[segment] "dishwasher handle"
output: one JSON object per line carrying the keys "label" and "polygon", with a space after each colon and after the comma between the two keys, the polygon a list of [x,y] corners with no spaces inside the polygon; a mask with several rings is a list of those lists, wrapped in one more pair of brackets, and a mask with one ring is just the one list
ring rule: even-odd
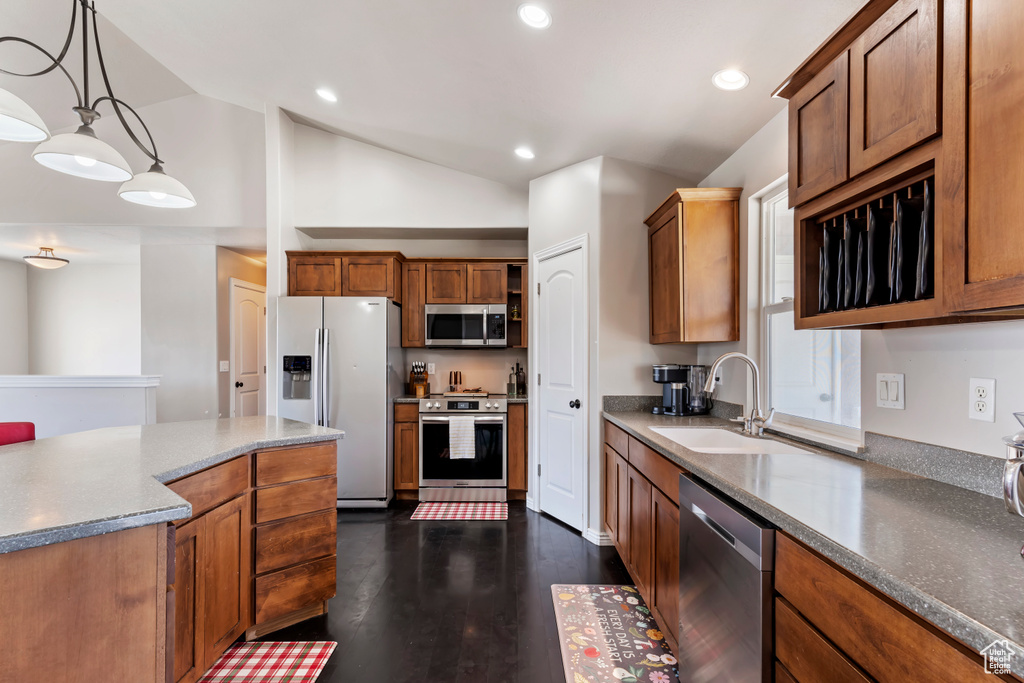
{"label": "dishwasher handle", "polygon": [[708,516],[698,505],[691,503],[690,508],[691,512],[702,522],[729,544],[735,548],[737,544],[737,539],[723,527]]}

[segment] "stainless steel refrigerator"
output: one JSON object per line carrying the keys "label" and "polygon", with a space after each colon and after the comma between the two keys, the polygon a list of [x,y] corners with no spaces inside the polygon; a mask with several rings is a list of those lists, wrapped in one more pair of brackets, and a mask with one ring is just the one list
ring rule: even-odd
{"label": "stainless steel refrigerator", "polygon": [[338,442],[338,507],[386,507],[393,494],[393,416],[392,399],[404,393],[403,375],[404,355],[401,345],[401,318],[399,306],[385,298],[335,297],[279,297],[278,302],[277,353],[276,366],[279,377],[277,416],[344,430],[346,436]]}

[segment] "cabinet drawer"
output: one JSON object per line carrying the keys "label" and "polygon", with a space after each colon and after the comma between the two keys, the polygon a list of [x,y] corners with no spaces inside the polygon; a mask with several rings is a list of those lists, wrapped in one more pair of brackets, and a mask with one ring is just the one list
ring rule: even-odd
{"label": "cabinet drawer", "polygon": [[336,556],[332,556],[255,578],[255,624],[261,624],[331,598],[336,594]]}
{"label": "cabinet drawer", "polygon": [[992,676],[984,674],[981,659],[875,590],[868,587],[780,531],[776,536],[776,590],[805,618],[870,676],[879,680],[921,680],[992,681]]}
{"label": "cabinet drawer", "polygon": [[256,522],[261,523],[318,511],[336,508],[337,496],[337,477],[328,477],[256,490]]}
{"label": "cabinet drawer", "polygon": [[337,515],[335,511],[329,510],[324,512],[257,527],[255,531],[255,572],[259,574],[298,564],[335,553],[337,544]]}
{"label": "cabinet drawer", "polygon": [[828,681],[838,683],[868,683],[869,679],[852,663],[813,628],[784,601],[775,599],[775,655],[797,681]]}
{"label": "cabinet drawer", "polygon": [[626,432],[620,428],[605,420],[604,427],[604,441],[614,450],[624,457],[628,455],[628,436]]}
{"label": "cabinet drawer", "polygon": [[633,467],[649,480],[671,500],[678,505],[678,492],[679,474],[685,471],[680,467],[634,438],[629,436],[628,443],[628,460]]}
{"label": "cabinet drawer", "polygon": [[395,404],[394,408],[395,412],[394,417],[394,422],[399,423],[418,422],[419,416],[419,403],[414,404]]}
{"label": "cabinet drawer", "polygon": [[259,452],[256,456],[256,486],[262,486],[321,477],[335,474],[337,466],[336,451],[336,442],[329,442],[324,444]]}
{"label": "cabinet drawer", "polygon": [[243,456],[166,484],[169,488],[192,505],[192,517],[174,522],[177,527],[215,507],[245,492],[249,486],[249,456]]}

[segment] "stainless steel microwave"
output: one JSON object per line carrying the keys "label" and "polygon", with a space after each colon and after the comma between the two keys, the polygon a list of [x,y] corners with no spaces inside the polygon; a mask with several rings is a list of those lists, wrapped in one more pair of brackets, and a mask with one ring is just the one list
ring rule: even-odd
{"label": "stainless steel microwave", "polygon": [[472,346],[489,347],[493,346],[502,347],[507,346],[506,323],[506,304],[456,304],[452,305],[425,305],[425,345],[437,347],[463,347]]}

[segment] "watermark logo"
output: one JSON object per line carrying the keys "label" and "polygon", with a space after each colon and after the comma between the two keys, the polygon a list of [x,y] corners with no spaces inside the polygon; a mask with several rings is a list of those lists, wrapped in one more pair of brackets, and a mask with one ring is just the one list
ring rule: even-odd
{"label": "watermark logo", "polygon": [[986,673],[991,674],[1011,674],[1011,662],[1016,654],[1011,648],[1010,642],[1004,639],[993,642],[980,652],[984,659],[984,668]]}

